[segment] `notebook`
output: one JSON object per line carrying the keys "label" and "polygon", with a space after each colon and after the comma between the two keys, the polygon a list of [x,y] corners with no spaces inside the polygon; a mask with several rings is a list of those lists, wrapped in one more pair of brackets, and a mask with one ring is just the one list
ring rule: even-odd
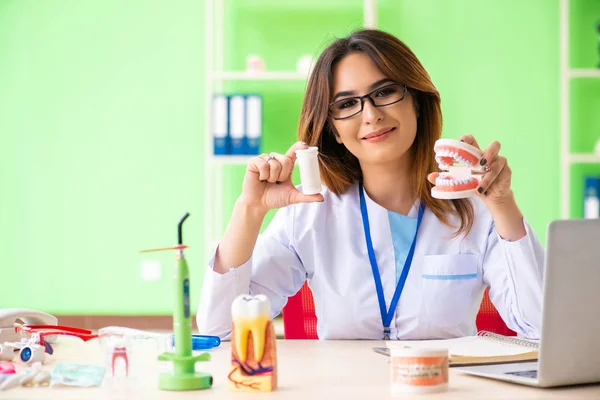
{"label": "notebook", "polygon": [[505,336],[485,331],[480,331],[477,336],[471,336],[441,340],[426,340],[386,341],[387,348],[378,348],[378,352],[383,353],[389,356],[389,349],[394,348],[410,347],[417,348],[447,348],[449,351],[449,360],[450,366],[459,366],[500,363],[528,361],[537,361],[538,355],[539,341],[525,339],[514,337]]}

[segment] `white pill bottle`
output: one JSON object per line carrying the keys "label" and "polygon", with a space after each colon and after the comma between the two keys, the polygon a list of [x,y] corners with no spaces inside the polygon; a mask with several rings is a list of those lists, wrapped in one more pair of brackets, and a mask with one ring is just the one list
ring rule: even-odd
{"label": "white pill bottle", "polygon": [[303,194],[316,194],[321,192],[322,188],[318,159],[318,147],[309,147],[308,149],[295,150],[298,166],[299,164],[302,189]]}

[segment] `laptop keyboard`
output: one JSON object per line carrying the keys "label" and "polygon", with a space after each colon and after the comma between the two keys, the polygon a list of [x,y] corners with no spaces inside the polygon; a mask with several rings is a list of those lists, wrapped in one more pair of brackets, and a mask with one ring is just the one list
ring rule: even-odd
{"label": "laptop keyboard", "polygon": [[515,376],[526,377],[530,378],[537,379],[538,370],[528,370],[526,371],[506,372],[505,374],[513,375]]}

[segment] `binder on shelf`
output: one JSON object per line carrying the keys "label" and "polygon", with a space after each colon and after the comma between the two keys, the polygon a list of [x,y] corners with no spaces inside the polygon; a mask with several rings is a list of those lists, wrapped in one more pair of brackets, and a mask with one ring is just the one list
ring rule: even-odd
{"label": "binder on shelf", "polygon": [[600,176],[585,176],[584,207],[584,219],[595,219],[600,218]]}
{"label": "binder on shelf", "polygon": [[247,124],[246,128],[247,138],[247,143],[246,154],[252,155],[256,155],[260,153],[260,149],[262,132],[262,97],[259,95],[248,95],[246,98],[246,120]]}
{"label": "binder on shelf", "polygon": [[245,96],[241,95],[231,95],[229,102],[229,111],[230,109],[229,118],[230,122],[231,154],[238,155],[245,154],[246,148],[246,119],[245,100]]}
{"label": "binder on shelf", "polygon": [[225,155],[230,153],[229,147],[228,110],[229,106],[228,97],[224,95],[216,95],[213,99],[213,109],[212,113],[213,117],[213,125],[212,130],[214,146],[214,155]]}

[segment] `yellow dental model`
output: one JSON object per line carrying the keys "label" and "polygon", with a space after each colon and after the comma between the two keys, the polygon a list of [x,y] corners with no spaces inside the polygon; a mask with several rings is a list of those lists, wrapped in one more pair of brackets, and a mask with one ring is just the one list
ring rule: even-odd
{"label": "yellow dental model", "polygon": [[251,332],[254,354],[254,358],[258,363],[262,360],[264,352],[265,337],[267,325],[269,321],[270,307],[269,301],[267,297],[263,295],[251,296],[247,295],[243,295],[236,298],[232,306],[232,316],[235,326],[234,334],[235,336],[236,349],[241,362],[245,362],[247,357],[248,337]]}
{"label": "yellow dental model", "polygon": [[232,363],[230,373],[228,377],[228,390],[235,391],[266,392],[274,390],[277,385],[276,346],[274,328],[270,316],[271,311],[269,299],[263,295],[252,296],[248,295],[240,295],[234,301],[231,308],[232,314]]}

